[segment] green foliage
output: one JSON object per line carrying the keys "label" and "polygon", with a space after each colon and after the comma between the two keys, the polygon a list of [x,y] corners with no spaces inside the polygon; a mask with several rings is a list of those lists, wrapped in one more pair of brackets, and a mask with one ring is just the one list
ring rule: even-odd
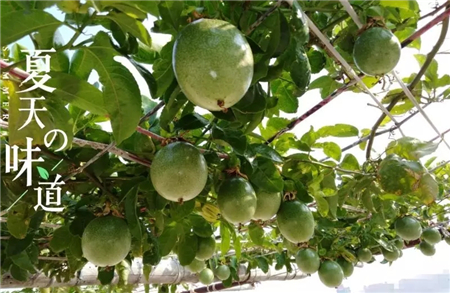
{"label": "green foliage", "polygon": [[[5,211],[1,243],[2,273],[10,273],[14,280],[28,281],[38,270],[62,283],[74,278],[87,262],[81,248],[81,238],[86,227],[96,217],[109,214],[123,218],[131,232],[132,246],[124,261],[114,266],[98,269],[99,292],[113,288],[119,292],[131,292],[132,286],[126,282],[130,261],[142,257],[145,278],[164,257],[175,256],[183,267],[196,262],[203,269],[202,282],[210,284],[216,267],[222,267],[221,279],[226,287],[239,280],[239,266],[243,264],[266,272],[270,269],[291,271],[295,257],[308,249],[313,255],[313,260],[303,261],[304,271],[318,272],[324,284],[334,286],[348,276],[358,258],[370,264],[373,255],[382,254],[387,264],[398,259],[404,246],[394,223],[406,217],[416,219],[414,238],[425,239],[430,236],[419,234],[433,223],[448,241],[450,234],[448,226],[449,216],[450,165],[429,157],[437,150],[439,143],[422,141],[411,137],[398,138],[386,145],[382,156],[362,161],[342,146],[344,140],[362,138],[353,145],[365,149],[369,130],[342,123],[320,127],[313,125],[304,133],[289,132],[298,124],[325,104],[328,99],[303,116],[302,96],[307,92],[327,98],[346,84],[345,71],[314,36],[299,15],[300,6],[353,67],[352,52],[358,29],[337,1],[300,1],[292,7],[282,5],[260,23],[256,22],[271,6],[265,1],[89,1],[81,5],[56,5],[56,1],[1,1],[1,28],[3,55],[24,71],[25,49],[56,49],[51,58],[50,78],[45,85],[57,88],[52,94],[39,89],[31,93],[19,93],[20,79],[1,80],[10,93],[1,93],[1,101],[10,103],[1,109],[9,114],[9,129],[3,129],[1,155],[5,155],[5,144],[24,146],[30,136],[44,161],[33,163],[32,186],[27,187],[24,174],[13,180],[18,172],[6,173],[6,162],[2,161],[1,210]],[[172,59],[175,36],[189,23],[202,17],[225,20],[242,31],[251,47],[254,60],[254,72],[251,86],[239,102],[225,111],[200,111],[184,95],[173,72]],[[169,202],[157,193],[150,178],[151,163],[156,153],[174,141],[184,141],[198,148],[207,162],[207,182],[196,197],[184,202]],[[220,188],[226,179],[242,176],[250,188],[283,195],[284,206],[299,206],[310,223],[302,236],[297,234],[299,213],[289,211],[265,221],[252,221],[234,224],[226,220],[219,208]],[[420,16],[417,1],[356,1],[353,6],[363,22],[370,23],[374,17],[383,19],[386,26],[402,41],[417,31],[417,22]],[[419,101],[440,102],[450,98],[450,76],[439,75],[438,64],[434,59],[412,91]],[[55,213],[35,210],[38,182],[55,180],[58,173],[64,178],[61,203],[65,210]],[[29,102],[19,99],[27,96],[47,98],[36,102],[36,108],[46,107],[47,111],[37,113],[46,127],[42,128],[35,122],[20,130],[28,115],[20,109],[29,107]],[[68,147],[56,152],[62,142],[60,137],[49,147],[44,147],[44,136],[51,129],[62,129],[68,136]],[[409,100],[402,100],[392,110],[393,115],[403,115],[415,107]],[[150,32],[168,34],[173,38],[161,47],[152,40]],[[59,26],[70,26],[75,32],[71,40],[62,43]],[[200,247],[205,238],[211,243],[206,261],[198,258]],[[380,101],[387,105],[402,92],[394,88]],[[422,241],[419,247],[425,255],[434,255],[434,247]],[[45,8],[57,9],[64,14],[64,23],[51,15]],[[361,77],[369,89],[378,83],[379,77]],[[34,48],[25,48],[20,40],[31,35]],[[150,31],[146,26],[147,13],[157,17]],[[160,284],[159,292],[173,292],[177,287]],[[416,54],[419,66],[426,65],[426,55]],[[98,123],[109,123],[113,133],[106,132]],[[420,49],[420,38],[409,44],[412,49]],[[88,162],[112,142],[109,151]],[[120,279],[118,286],[110,285],[116,273]],[[141,90],[148,87],[151,97],[144,97]],[[157,106],[161,110],[139,120]],[[349,90],[362,94],[362,89],[353,85]],[[65,262],[49,261],[48,257],[64,258]],[[412,74],[403,81],[409,85],[416,75]],[[245,208],[254,209],[254,196]],[[102,26],[102,31],[91,34],[92,28]],[[327,158],[320,160],[318,153],[323,153]],[[386,118],[381,126],[390,127]],[[348,267],[344,273],[339,264]],[[419,244],[411,241],[406,247]]]}

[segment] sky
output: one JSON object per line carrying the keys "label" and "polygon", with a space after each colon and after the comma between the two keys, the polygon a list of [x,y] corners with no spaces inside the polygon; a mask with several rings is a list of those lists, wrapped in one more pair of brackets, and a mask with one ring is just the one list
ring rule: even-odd
{"label": "sky", "polygon": [[[437,274],[446,272],[450,284],[450,247],[442,242],[436,246],[437,253],[431,257],[423,256],[421,252],[413,248],[404,251],[404,255],[391,266],[379,264],[383,257],[377,256],[378,261],[360,268],[356,268],[352,277],[344,281],[342,285],[351,288],[351,292],[362,292],[363,287],[371,284],[389,282],[397,282],[401,279],[414,277],[425,274]],[[298,125],[293,132],[299,137],[309,130],[311,125],[318,129],[323,126],[344,123],[354,125],[360,129],[370,128],[380,115],[380,110],[367,104],[375,104],[369,95],[346,92],[338,97],[316,113]],[[320,282],[316,273],[311,277],[300,280],[285,282],[267,282],[260,284],[254,292],[261,293],[280,291],[281,292],[336,292],[336,289],[327,289]],[[409,48],[403,49],[401,59],[395,70],[401,77],[406,77],[420,69],[413,55],[418,53],[427,54],[434,45],[440,32],[440,26],[436,26],[422,36],[422,45],[420,51]],[[437,135],[421,115],[417,115],[401,127],[405,134],[423,140],[430,140]],[[426,108],[426,112],[440,132],[450,129],[450,124],[448,116],[450,112],[450,100],[444,103],[432,105]],[[318,90],[311,90],[299,99],[300,106],[296,114],[283,115],[287,118],[298,117],[319,102],[321,98]],[[400,133],[396,130],[391,138],[388,134],[375,138],[374,149],[379,153],[383,152],[388,143],[394,138],[401,138]],[[436,56],[439,66],[439,75],[450,74],[450,54],[440,54]],[[450,160],[450,151],[442,142],[438,149],[433,155],[438,157],[438,161]],[[140,86],[141,94],[150,97],[148,88],[143,79],[136,71],[130,68]],[[155,45],[161,46],[170,40],[170,36],[151,33],[152,39]],[[418,2],[424,15],[435,2],[444,3],[445,1],[432,1],[422,0]],[[364,162],[365,152],[356,147],[349,151],[357,157],[360,162]],[[326,138],[343,146],[354,142],[354,138],[334,139]],[[68,29],[61,29],[65,42],[69,40],[73,32]],[[440,52],[450,52],[450,35],[442,47]],[[63,14],[54,8],[49,11],[61,21]],[[28,47],[32,47],[29,39],[25,38],[19,42]],[[420,28],[433,18],[428,18],[418,23]],[[312,81],[326,72],[321,72],[312,76]],[[153,22],[153,18],[145,22],[149,29]],[[105,130],[111,130],[109,122],[103,124]],[[322,152],[312,155],[319,159],[323,157]],[[371,92],[378,93],[380,89],[374,88]],[[199,113],[204,113],[201,109],[197,109]],[[95,80],[95,74],[90,78]],[[450,142],[449,135],[446,142]],[[382,98],[383,94],[376,97]],[[94,34],[95,30],[89,33]]]}

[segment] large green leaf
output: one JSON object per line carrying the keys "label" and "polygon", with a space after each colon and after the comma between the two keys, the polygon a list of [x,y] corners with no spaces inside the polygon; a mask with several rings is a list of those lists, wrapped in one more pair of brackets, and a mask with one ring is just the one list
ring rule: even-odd
{"label": "large green leaf", "polygon": [[10,209],[7,215],[7,228],[9,232],[13,236],[18,239],[23,239],[26,237],[29,225],[29,218],[33,211],[26,203],[18,203]]}
{"label": "large green leaf", "polygon": [[115,22],[123,31],[129,33],[140,40],[146,45],[150,47],[152,43],[150,35],[144,25],[139,21],[131,17],[124,13],[119,13],[112,11],[106,16]]}
{"label": "large green leaf", "polygon": [[192,234],[186,234],[178,243],[178,247],[177,251],[178,259],[181,265],[186,266],[184,265],[189,265],[195,258],[197,252],[198,244],[198,238],[196,235]]}
{"label": "large green leaf", "polygon": [[2,13],[1,22],[1,46],[5,46],[31,33],[44,29],[55,29],[63,24],[49,13],[42,10],[34,10],[23,10],[11,11],[7,13]]}
{"label": "large green leaf", "polygon": [[53,93],[46,95],[50,98],[57,99],[62,99],[81,109],[85,110],[98,115],[107,115],[104,105],[102,92],[89,83],[73,75],[60,72],[50,72],[51,79],[45,85],[57,88]]}
{"label": "large green leaf", "polygon": [[324,98],[328,97],[335,90],[342,86],[342,83],[340,83],[336,81],[332,78],[329,76],[325,75],[318,78],[311,82],[308,88],[309,90],[316,89],[320,89],[321,97]]}
{"label": "large green leaf", "polygon": [[254,171],[250,176],[250,180],[253,184],[262,189],[268,192],[281,192],[283,189],[283,180],[279,171],[274,164],[272,160],[262,157],[256,157],[252,164]]}
{"label": "large green leaf", "polygon": [[427,155],[434,153],[438,149],[439,144],[431,142],[422,141],[411,137],[404,137],[397,140],[393,141],[389,143],[386,149],[386,154],[395,154],[408,160],[417,160]]}
{"label": "large green leaf", "polygon": [[117,144],[119,144],[134,133],[142,113],[141,106],[141,96],[138,85],[133,76],[122,64],[115,60],[115,56],[120,56],[116,50],[112,47],[110,40],[107,34],[103,32],[99,32],[96,36],[94,42],[91,46],[80,49],[79,51],[82,56],[75,59],[73,65],[75,71],[80,71],[84,72],[94,69],[98,72],[100,81],[103,85],[103,99],[105,107],[109,115],[114,136]]}

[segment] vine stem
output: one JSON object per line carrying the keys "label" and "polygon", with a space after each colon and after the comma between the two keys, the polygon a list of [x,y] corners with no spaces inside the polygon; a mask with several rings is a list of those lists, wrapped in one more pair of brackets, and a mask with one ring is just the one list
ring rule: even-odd
{"label": "vine stem", "polygon": [[[293,129],[300,123],[305,120],[310,116],[326,105],[332,100],[341,94],[347,91],[352,85],[356,84],[356,80],[352,80],[335,91],[326,98],[314,106],[309,110],[299,117],[294,119],[288,126],[282,129],[266,141],[266,144],[269,144],[276,139],[281,135]],[[403,49],[412,42],[417,39],[434,26],[441,21],[447,18],[450,13],[450,8],[427,24],[415,33],[409,37],[402,41],[401,45]],[[361,73],[359,76],[361,78],[365,76]],[[385,109],[391,110],[389,106]]]}
{"label": "vine stem", "polygon": [[[379,136],[393,131],[397,129],[398,127],[402,125],[415,116],[419,113],[419,111],[415,111],[396,125],[392,126],[391,128],[376,132],[375,136]],[[344,152],[368,140],[369,139],[369,135],[367,135],[350,144],[343,148],[342,149],[341,151]],[[429,103],[425,104],[423,108],[429,107],[428,106],[432,103]],[[319,160],[322,162],[328,159],[330,157],[326,157],[326,158]],[[432,139],[435,140],[440,137],[436,137],[438,138]]]}
{"label": "vine stem", "polygon": [[[434,58],[445,40],[448,30],[449,22],[448,17],[450,14],[450,9],[448,9],[440,16],[445,15],[443,22],[441,33],[438,40],[433,48],[428,54],[426,59],[422,67],[419,72],[415,77],[408,87],[411,92],[417,84],[425,73]],[[382,113],[372,128],[369,138],[366,151],[366,159],[369,161],[376,131],[386,117],[386,113]],[[404,97],[404,93],[401,93],[393,99],[389,105],[385,108],[390,112],[396,104]],[[429,23],[438,24],[435,21],[438,17]],[[429,26],[428,29],[432,27],[433,26]]]}
{"label": "vine stem", "polygon": [[163,137],[150,131],[143,128],[139,126],[137,126],[136,131],[140,133],[148,136],[156,140],[161,141],[163,141],[167,139]]}
{"label": "vine stem", "polygon": [[88,166],[92,164],[99,159],[112,148],[116,146],[116,144],[115,142],[111,142],[107,147],[102,150],[83,165],[78,168],[72,172],[67,175],[63,180],[63,181],[67,181],[68,180],[72,177],[78,174],[83,172]]}
{"label": "vine stem", "polygon": [[[66,181],[76,174],[81,173],[82,173],[88,177],[96,186],[110,196],[114,195],[101,183],[99,179],[85,169],[87,166],[82,169],[79,168],[75,170],[78,173],[72,172],[74,173],[70,174],[63,179],[64,183]],[[46,148],[42,148],[41,151],[46,155],[57,160],[61,160],[61,159],[71,164],[75,165],[75,163],[71,160],[65,157],[55,154]]]}
{"label": "vine stem", "polygon": [[277,0],[275,4],[270,8],[265,11],[247,30],[245,34],[247,36],[251,34],[257,27],[263,23],[265,19],[266,19],[280,7],[282,1],[281,0]]}
{"label": "vine stem", "polygon": [[161,101],[160,103],[156,105],[153,109],[142,117],[139,122],[138,125],[139,125],[146,121],[145,120],[149,118],[162,108],[164,105],[165,104],[164,101]]}
{"label": "vine stem", "polygon": [[419,20],[421,20],[434,15],[444,8],[448,5],[450,4],[450,1],[447,1],[447,2],[437,7],[432,11],[429,13],[425,15],[420,17]]}

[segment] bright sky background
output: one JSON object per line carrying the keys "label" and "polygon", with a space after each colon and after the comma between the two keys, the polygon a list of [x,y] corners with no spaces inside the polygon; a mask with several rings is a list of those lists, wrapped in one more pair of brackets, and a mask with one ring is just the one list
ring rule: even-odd
{"label": "bright sky background", "polygon": [[[361,268],[355,268],[354,274],[341,285],[345,287],[350,287],[353,292],[362,292],[363,287],[372,284],[397,282],[401,279],[411,279],[419,275],[444,273],[448,275],[450,284],[450,247],[443,242],[435,246],[437,251],[433,257],[424,257],[420,251],[413,249],[405,250],[403,257],[398,260],[390,267],[376,262]],[[294,133],[299,137],[309,130],[312,124],[316,130],[323,126],[344,123],[354,125],[360,129],[370,128],[380,115],[381,111],[366,104],[375,102],[367,95],[348,92],[341,95],[295,128]],[[257,292],[263,293],[276,292],[336,292],[336,289],[328,289],[322,285],[316,273],[312,277],[300,280],[285,282],[266,282],[258,286]],[[433,47],[440,33],[440,26],[437,26],[426,33],[422,38],[422,46],[420,52],[415,49],[406,48],[402,50],[402,58],[396,69],[401,77],[406,77],[419,70],[419,66],[412,54],[427,54]],[[417,115],[401,127],[406,135],[429,141],[437,135],[421,115]],[[437,128],[442,132],[450,128],[450,100],[444,103],[428,106],[426,112],[432,120]],[[321,98],[318,90],[312,90],[299,99],[300,106],[298,113],[284,116],[288,118],[298,117],[319,102]],[[439,64],[439,74],[450,74],[450,39],[448,36],[440,51],[448,54],[439,54],[436,58]],[[377,137],[374,144],[374,149],[381,153],[390,141],[388,134]],[[434,156],[438,156],[438,161],[450,160],[450,150],[442,143]],[[166,42],[170,40],[170,36],[151,33],[154,45],[162,46]],[[420,0],[419,5],[425,15],[436,2],[442,3],[446,1],[438,1]],[[140,86],[141,94],[151,97],[149,91],[143,79],[132,70]],[[356,147],[350,151],[363,163],[365,156],[365,152]],[[334,139],[342,147],[355,141],[352,137],[348,139]],[[66,43],[73,33],[70,29],[60,29]],[[63,14],[53,7],[50,11],[57,19],[63,20]],[[27,47],[32,48],[31,42],[27,37],[19,42]],[[433,18],[428,18],[419,23],[420,28]],[[319,159],[324,156],[320,151],[313,155]],[[154,20],[150,18],[147,22],[149,30]],[[108,121],[104,124],[105,130],[111,129]],[[395,131],[395,138],[401,138],[399,131]],[[313,80],[326,72],[311,76]],[[381,89],[373,89],[374,94]],[[381,261],[382,257],[378,256],[376,260]],[[450,135],[446,140],[450,143]],[[95,34],[96,30],[88,33]],[[382,93],[379,98],[383,97]]]}

